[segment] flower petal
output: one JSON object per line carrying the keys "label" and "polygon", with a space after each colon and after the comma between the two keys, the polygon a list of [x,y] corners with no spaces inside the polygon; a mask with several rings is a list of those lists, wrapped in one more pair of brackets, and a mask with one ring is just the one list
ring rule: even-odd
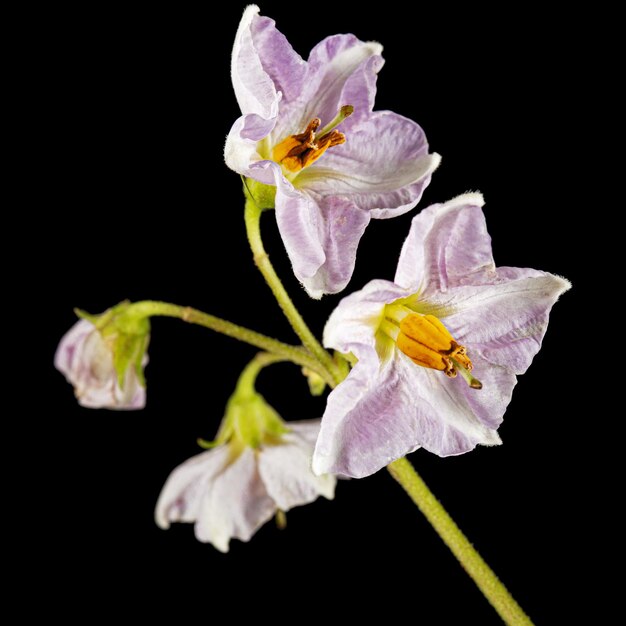
{"label": "flower petal", "polygon": [[340,196],[347,197],[361,209],[371,211],[372,218],[390,218],[408,211],[416,205],[440,161],[439,154],[428,154],[428,145],[424,132],[415,122],[392,112],[382,111],[373,113],[346,132],[346,143],[327,151],[317,163],[301,172],[296,179],[295,185],[321,197]]}
{"label": "flower petal", "polygon": [[376,343],[375,334],[383,315],[385,304],[393,302],[411,294],[404,289],[388,281],[378,279],[371,281],[362,289],[343,298],[332,313],[324,329],[323,342],[325,347],[335,349],[343,353],[356,352],[361,359],[363,353],[360,347],[374,348]]}
{"label": "flower petal", "polygon": [[370,220],[369,213],[360,209],[351,201],[337,196],[324,199],[310,209],[317,209],[318,217],[316,221],[318,225],[319,240],[324,254],[324,261],[312,276],[300,275],[296,274],[311,298],[319,298],[326,294],[338,293],[346,287],[354,271],[358,244]]}
{"label": "flower petal", "polygon": [[317,419],[311,419],[295,421],[291,421],[287,423],[287,428],[293,433],[298,436],[298,438],[310,446],[311,452],[316,442],[319,432],[321,424],[321,418]]}
{"label": "flower petal", "polygon": [[[271,79],[276,90],[280,91],[285,101],[293,101],[301,95],[306,78],[307,64],[294,50],[286,38],[276,27],[275,21],[267,17],[255,15],[250,24],[250,31],[252,35],[253,44],[264,71]],[[257,14],[259,8],[254,7]]]}
{"label": "flower petal", "polygon": [[395,278],[396,283],[416,291],[421,288],[424,294],[444,292],[457,285],[471,283],[473,275],[495,270],[491,247],[491,239],[487,232],[484,215],[481,208],[485,204],[481,194],[475,193],[462,195],[444,204],[435,204],[423,210],[413,219],[408,237],[404,242]]}
{"label": "flower petal", "polygon": [[282,437],[282,443],[264,447],[259,455],[259,471],[268,493],[279,509],[286,511],[290,509],[316,500],[318,496],[322,495],[328,499],[333,499],[336,480],[332,475],[317,476],[312,472],[311,463],[313,448],[296,434],[292,433]]}
{"label": "flower petal", "polygon": [[131,410],[144,408],[146,403],[146,389],[139,381],[135,369],[131,363],[126,372],[123,390],[115,381],[115,395],[118,409],[126,409]]}
{"label": "flower petal", "polygon": [[513,390],[517,382],[517,378],[514,372],[507,367],[493,364],[479,355],[476,351],[472,350],[471,358],[473,365],[472,374],[481,381],[483,386],[481,390],[472,389],[459,376],[450,382],[454,384],[456,392],[465,398],[467,404],[483,425],[495,430],[501,425],[505,411],[512,398]]}
{"label": "flower petal", "polygon": [[265,120],[259,116],[252,114],[242,116],[235,121],[227,137],[224,150],[224,158],[227,166],[243,176],[251,177],[266,184],[274,184],[273,175],[266,165],[267,161],[261,161],[262,157],[258,152],[258,141],[267,135],[273,129],[276,119]]}
{"label": "flower petal", "polygon": [[316,474],[329,472],[358,478],[369,475],[421,446],[441,456],[461,454],[472,449],[478,444],[492,445],[500,443],[497,433],[481,423],[460,391],[465,382],[459,379],[447,379],[443,373],[418,366],[397,350],[394,357],[379,369],[375,359],[359,360],[347,379],[330,394],[313,458],[313,469]]}
{"label": "flower petal", "polygon": [[255,28],[255,22],[259,20],[259,7],[250,4],[245,10],[238,28],[233,47],[231,61],[231,77],[237,101],[243,114],[255,114],[265,119],[275,118],[278,112],[278,103],[280,99],[272,79],[264,68],[254,41],[253,32]]}
{"label": "flower petal", "polygon": [[65,334],[60,341],[54,356],[54,362],[55,368],[68,377],[73,368],[73,364],[77,354],[77,347],[83,343],[85,339],[95,328],[93,324],[84,319],[80,319]]}
{"label": "flower petal", "polygon": [[266,178],[270,172],[277,188],[275,201],[276,221],[295,275],[311,297],[318,298],[327,293],[335,293],[343,289],[349,281],[354,268],[358,243],[370,219],[368,214],[354,206],[351,202],[340,198],[323,199],[319,205],[314,197],[297,189],[285,178],[279,165],[269,161],[254,163],[252,169],[254,179]]}
{"label": "flower petal", "polygon": [[430,296],[429,305],[451,311],[449,315],[440,316],[443,322],[458,342],[467,347],[471,359],[473,353],[477,352],[490,362],[508,368],[516,374],[524,373],[539,350],[548,324],[550,310],[561,294],[568,290],[571,285],[567,280],[548,273],[530,269],[502,267],[481,277],[487,284],[460,286],[440,296]]}
{"label": "flower petal", "polygon": [[155,511],[155,520],[157,525],[164,529],[169,528],[171,522],[193,522],[197,519],[203,494],[208,485],[214,478],[227,465],[229,457],[228,447],[220,446],[192,457],[173,470],[169,476],[160,494]]}
{"label": "flower petal", "polygon": [[326,259],[322,246],[320,232],[322,228],[320,210],[312,197],[295,189],[291,183],[285,179],[279,165],[270,162],[268,170],[272,172],[277,189],[275,201],[275,208],[277,224],[296,277],[300,280],[314,276]]}
{"label": "flower petal", "polygon": [[236,460],[227,466],[224,471],[214,477],[206,486],[198,512],[195,527],[196,538],[203,542],[211,542],[219,551],[228,552],[230,538],[237,538],[243,541],[248,541],[260,526],[270,519],[276,510],[276,505],[267,493],[259,474],[254,451],[246,447]]}
{"label": "flower petal", "polygon": [[302,132],[311,119],[319,117],[324,125],[333,120],[342,105],[354,105],[354,112],[352,117],[345,121],[342,128],[348,129],[372,110],[376,91],[376,74],[383,65],[382,46],[375,42],[362,42],[352,34],[329,36],[314,47],[310,54],[306,68],[306,74],[297,97],[286,100],[281,104],[280,118],[273,138],[278,141],[291,134]]}
{"label": "flower petal", "polygon": [[[54,358],[55,366],[73,386],[78,403],[87,408],[104,408],[120,410],[142,409],[145,405],[146,395],[145,388],[140,384],[134,369],[131,365],[126,372],[124,389],[119,388],[111,351],[91,322],[81,318],[61,339]],[[143,365],[148,362],[146,356]]]}

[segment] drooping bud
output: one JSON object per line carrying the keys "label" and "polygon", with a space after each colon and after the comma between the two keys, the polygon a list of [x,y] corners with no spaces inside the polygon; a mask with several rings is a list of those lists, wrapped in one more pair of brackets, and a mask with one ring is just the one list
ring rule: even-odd
{"label": "drooping bud", "polygon": [[61,340],[55,356],[55,366],[74,387],[79,404],[90,408],[137,409],[145,407],[145,386],[144,369],[148,359],[146,352],[150,335],[149,318],[134,316],[130,302],[123,302],[99,315],[93,315],[79,310],[75,311],[80,319]]}

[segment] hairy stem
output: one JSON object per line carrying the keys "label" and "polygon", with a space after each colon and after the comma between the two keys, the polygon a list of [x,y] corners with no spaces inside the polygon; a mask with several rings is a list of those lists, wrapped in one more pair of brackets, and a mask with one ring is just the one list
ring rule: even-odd
{"label": "hairy stem", "polygon": [[189,323],[199,325],[246,343],[301,366],[312,370],[319,374],[330,385],[335,384],[335,380],[324,366],[306,350],[299,346],[290,345],[247,328],[193,308],[159,301],[146,300],[134,303],[129,307],[129,312],[141,317],[162,316],[177,318]]}
{"label": "hairy stem", "polygon": [[390,464],[388,470],[397,482],[401,485],[460,563],[505,623],[512,626],[532,626],[532,622],[488,565],[472,545],[406,458],[401,458]]}
{"label": "hairy stem", "polygon": [[276,353],[260,352],[248,363],[241,373],[237,383],[237,390],[241,392],[248,390],[254,390],[255,382],[257,377],[262,369],[273,364],[286,361],[284,357]]}
{"label": "hairy stem", "polygon": [[343,378],[342,374],[332,357],[322,346],[307,325],[293,303],[276,272],[263,245],[260,228],[260,219],[262,211],[248,194],[245,207],[245,218],[246,230],[255,263],[266,281],[284,314],[303,344],[325,369],[333,380],[332,386],[338,384]]}

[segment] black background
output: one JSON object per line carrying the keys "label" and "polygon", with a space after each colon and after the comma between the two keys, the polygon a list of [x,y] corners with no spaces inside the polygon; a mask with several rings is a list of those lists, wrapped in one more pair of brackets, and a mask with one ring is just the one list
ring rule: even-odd
{"label": "black background", "polygon": [[[97,313],[123,299],[155,298],[191,305],[291,342],[295,340],[253,264],[243,234],[241,180],[223,164],[222,149],[227,132],[239,113],[229,81],[230,48],[244,4],[233,3],[213,15],[184,9],[108,10],[52,14],[35,75],[38,177],[34,184],[47,211],[36,224],[43,263],[37,277],[55,294],[44,315],[46,419],[36,435],[45,441],[44,487],[39,492],[46,531],[35,539],[40,554],[35,568],[49,593],[47,611],[84,618],[79,598],[101,615],[142,615],[171,608],[184,620],[198,610],[208,619],[217,605],[240,617],[258,614],[278,621],[303,617],[332,620],[331,597],[354,618],[381,608],[387,621],[409,614],[421,624],[499,624],[498,618],[420,514],[386,472],[339,484],[334,502],[320,501],[290,512],[285,532],[268,522],[247,545],[234,540],[227,556],[195,540],[191,526],[176,525],[166,532],[154,526],[153,509],[164,481],[175,466],[198,451],[196,437],[213,438],[238,373],[255,349],[175,320],[154,319],[148,378],[148,406],[143,412],[119,413],[77,407],[70,387],[50,365],[58,339],[74,323],[73,306]],[[381,7],[374,13],[349,3],[281,4],[268,1],[261,6],[303,56],[324,36],[345,31],[384,43],[386,64],[379,76],[376,109],[391,109],[418,121],[443,161],[419,207],[472,190],[482,190],[497,264],[540,268],[569,278],[575,286],[555,307],[542,351],[519,383],[500,432],[505,445],[444,460],[419,451],[410,459],[464,531],[537,623],[555,623],[591,602],[584,562],[594,544],[581,513],[580,489],[589,470],[579,455],[583,444],[574,414],[580,399],[572,368],[573,338],[583,302],[581,250],[572,241],[583,178],[578,160],[585,131],[569,119],[582,81],[577,29],[565,15],[555,19],[514,6],[501,14],[467,10]],[[391,278],[413,212],[397,219],[373,222],[362,240],[351,290],[374,278]],[[297,369],[283,364],[262,375],[258,388],[287,420],[319,417],[324,399],[311,399]],[[318,335],[338,298],[310,301],[294,279],[270,213],[263,221],[267,249],[295,302]]]}

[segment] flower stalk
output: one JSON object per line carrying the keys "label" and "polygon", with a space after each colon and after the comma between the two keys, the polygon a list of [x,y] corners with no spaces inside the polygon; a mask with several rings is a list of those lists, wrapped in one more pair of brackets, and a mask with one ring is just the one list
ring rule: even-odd
{"label": "flower stalk", "polygon": [[266,281],[285,316],[305,347],[316,359],[326,372],[326,381],[333,387],[343,379],[342,373],[330,354],[325,350],[313,334],[296,308],[276,272],[264,247],[261,235],[260,222],[262,211],[247,192],[245,208],[245,223],[248,240],[252,251],[255,264]]}
{"label": "flower stalk", "polygon": [[403,488],[435,530],[505,623],[511,626],[531,626],[532,622],[499,579],[473,546],[405,457],[390,463],[388,470],[393,477]]}
{"label": "flower stalk", "polygon": [[319,374],[329,385],[336,385],[335,379],[319,361],[306,350],[299,346],[290,345],[250,329],[190,307],[159,301],[146,300],[134,303],[130,307],[134,315],[141,317],[163,316],[177,318],[189,323],[199,325],[249,344],[273,354],[293,363],[312,370]]}

